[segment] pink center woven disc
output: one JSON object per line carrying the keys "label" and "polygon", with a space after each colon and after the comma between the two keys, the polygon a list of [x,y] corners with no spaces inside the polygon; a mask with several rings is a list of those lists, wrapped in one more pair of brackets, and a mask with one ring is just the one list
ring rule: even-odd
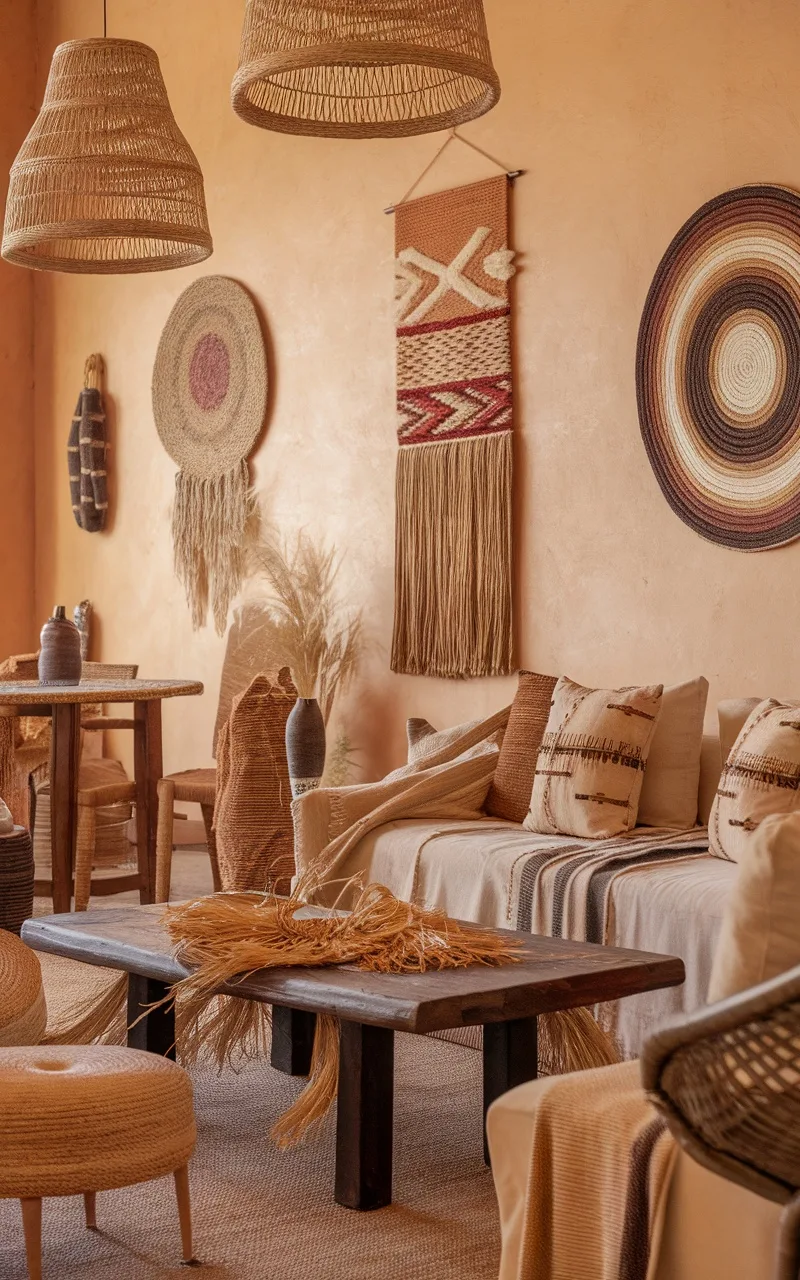
{"label": "pink center woven disc", "polygon": [[206,333],[198,342],[192,355],[189,371],[189,385],[194,402],[203,410],[210,411],[218,408],[224,400],[229,390],[231,364],[228,349],[223,340],[215,333]]}

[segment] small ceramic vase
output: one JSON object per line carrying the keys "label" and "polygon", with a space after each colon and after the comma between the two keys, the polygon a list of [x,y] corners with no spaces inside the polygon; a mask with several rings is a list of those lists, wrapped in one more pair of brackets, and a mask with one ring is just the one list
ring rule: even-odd
{"label": "small ceramic vase", "polygon": [[80,682],[82,665],[80,634],[76,626],[66,616],[65,606],[61,605],[55,608],[53,616],[45,624],[41,632],[41,648],[38,663],[39,679],[41,683],[57,685],[72,685]]}
{"label": "small ceramic vase", "polygon": [[326,750],[324,721],[317,699],[298,698],[287,720],[285,737],[288,769],[292,794],[294,798],[319,787],[324,768]]}

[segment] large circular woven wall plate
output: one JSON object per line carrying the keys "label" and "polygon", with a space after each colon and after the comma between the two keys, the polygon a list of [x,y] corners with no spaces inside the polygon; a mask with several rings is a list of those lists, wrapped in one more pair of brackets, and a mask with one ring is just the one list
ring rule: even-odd
{"label": "large circular woven wall plate", "polygon": [[160,339],[153,375],[153,405],[156,427],[166,450],[183,471],[201,479],[222,475],[248,456],[264,424],[267,401],[267,367],[263,336],[254,303],[245,289],[234,280],[220,276],[208,276],[192,283],[176,301]]}
{"label": "large circular woven wall plate", "polygon": [[661,261],[647,297],[639,331],[636,377],[640,426],[648,456],[668,503],[680,518],[707,540],[743,551],[759,551],[800,537],[800,194],[772,185],[751,185],[728,191],[702,206],[679,231]]}

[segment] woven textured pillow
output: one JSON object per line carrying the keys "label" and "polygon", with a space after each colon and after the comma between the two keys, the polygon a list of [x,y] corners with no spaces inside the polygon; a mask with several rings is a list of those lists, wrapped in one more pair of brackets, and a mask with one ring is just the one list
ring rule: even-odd
{"label": "woven textured pillow", "polygon": [[494,777],[485,806],[485,811],[491,816],[517,823],[523,823],[529,808],[539,748],[548,722],[553,694],[558,681],[557,677],[526,671],[521,671]]}
{"label": "woven textured pillow", "polygon": [[527,829],[547,834],[562,834],[585,838],[608,838],[631,830],[635,825],[647,757],[661,707],[663,685],[621,689],[590,690],[562,676],[555,688],[550,716],[538,755],[529,812],[523,824]]}
{"label": "woven textured pillow", "polygon": [[771,979],[800,964],[800,874],[800,812],[790,814],[776,814],[764,819],[743,851],[735,884],[726,904],[720,935],[715,952],[709,990],[709,1002],[715,1002]]}
{"label": "woven textured pillow", "polygon": [[769,815],[790,813],[800,808],[800,706],[768,699],[756,706],[745,722],[724,764],[709,823],[710,851],[717,856],[739,863],[759,825]]}
{"label": "woven textured pillow", "polygon": [[650,747],[639,804],[637,821],[639,825],[685,829],[693,828],[697,821],[701,756],[705,712],[709,686],[707,680],[701,676],[691,681],[664,688],[661,709]]}

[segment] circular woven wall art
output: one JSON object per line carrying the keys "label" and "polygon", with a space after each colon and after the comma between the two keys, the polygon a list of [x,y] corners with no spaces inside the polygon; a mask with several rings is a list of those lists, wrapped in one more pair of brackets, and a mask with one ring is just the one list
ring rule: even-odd
{"label": "circular woven wall art", "polygon": [[637,396],[641,429],[648,455],[666,499],[677,515],[704,538],[739,550],[756,552],[800,537],[800,195],[781,187],[761,185],[733,189],[703,205],[681,228],[660,263],[648,295],[640,327],[637,354]]}
{"label": "circular woven wall art", "polygon": [[243,287],[229,278],[214,276],[198,279],[177,299],[160,339],[153,375],[153,405],[156,427],[164,447],[179,467],[172,521],[176,572],[184,584],[195,628],[204,624],[210,603],[218,633],[224,633],[229,605],[241,585],[245,529],[252,507],[247,458],[264,424],[267,402],[267,364],[261,326],[253,301]]}

